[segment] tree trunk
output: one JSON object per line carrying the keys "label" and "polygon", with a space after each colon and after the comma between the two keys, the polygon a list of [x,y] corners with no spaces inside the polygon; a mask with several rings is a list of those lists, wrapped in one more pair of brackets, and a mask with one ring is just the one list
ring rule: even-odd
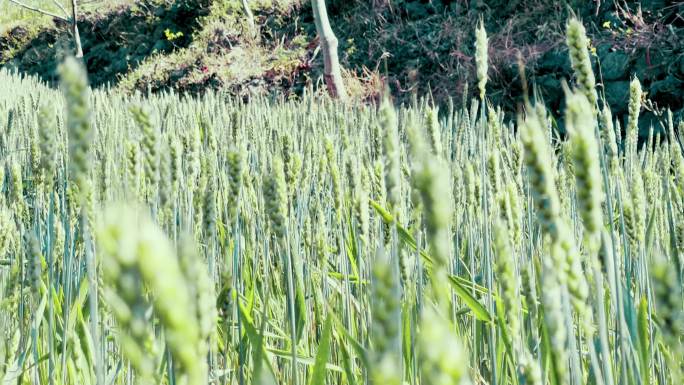
{"label": "tree trunk", "polygon": [[81,43],[80,36],[77,24],[77,0],[71,0],[72,10],[71,25],[72,33],[75,45],[75,58],[83,58],[83,52]]}
{"label": "tree trunk", "polygon": [[347,96],[342,77],[337,50],[338,46],[338,41],[330,25],[325,4],[325,0],[311,0],[317,32],[320,38],[320,43],[324,61],[324,76],[330,97],[345,100]]}

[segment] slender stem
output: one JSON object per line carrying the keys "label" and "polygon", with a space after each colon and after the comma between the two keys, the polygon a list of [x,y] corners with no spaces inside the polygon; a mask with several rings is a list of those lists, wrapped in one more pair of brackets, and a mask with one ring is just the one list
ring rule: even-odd
{"label": "slender stem", "polygon": [[100,339],[98,309],[98,290],[97,269],[90,232],[87,223],[86,215],[83,211],[81,215],[81,225],[85,242],[86,262],[87,275],[89,283],[89,294],[90,322],[91,334],[94,346],[96,382],[99,385],[104,385],[104,376],[103,361],[101,355],[101,351],[99,347]]}
{"label": "slender stem", "polygon": [[9,2],[14,4],[20,7],[48,16],[52,17],[65,22],[70,22],[70,20],[64,17],[45,10],[24,3],[18,0],[8,0]]}
{"label": "slender stem", "polygon": [[[292,367],[292,385],[298,385],[297,376],[297,358],[296,354],[297,338],[296,331],[295,308],[294,276],[292,259],[290,254],[289,245],[281,240],[278,240],[280,251],[284,248],[285,258],[286,261],[287,277],[288,305],[290,322],[291,345]],[[289,239],[287,235],[287,229],[286,232],[286,239]]]}
{"label": "slender stem", "polygon": [[50,332],[48,336],[48,377],[49,385],[54,385],[55,358],[54,335],[52,331],[54,330],[54,302],[52,296],[52,285],[54,277],[54,265],[52,247],[52,231],[54,219],[53,211],[54,205],[54,195],[50,194],[48,214],[48,220],[46,236],[46,260],[48,267],[48,281],[46,286],[47,290],[48,306],[48,328]]}

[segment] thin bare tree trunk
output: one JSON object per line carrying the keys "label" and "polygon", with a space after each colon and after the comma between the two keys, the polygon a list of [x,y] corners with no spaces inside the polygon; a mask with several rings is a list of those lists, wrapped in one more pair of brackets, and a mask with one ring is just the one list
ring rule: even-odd
{"label": "thin bare tree trunk", "polygon": [[83,58],[83,52],[81,43],[80,36],[77,24],[77,0],[71,0],[72,10],[72,14],[71,23],[72,33],[75,45],[75,51],[76,49],[75,56],[77,58]]}
{"label": "thin bare tree trunk", "polygon": [[345,100],[347,96],[343,81],[337,50],[338,46],[338,41],[330,25],[325,4],[325,0],[311,0],[317,32],[320,37],[320,43],[324,61],[324,76],[330,97]]}

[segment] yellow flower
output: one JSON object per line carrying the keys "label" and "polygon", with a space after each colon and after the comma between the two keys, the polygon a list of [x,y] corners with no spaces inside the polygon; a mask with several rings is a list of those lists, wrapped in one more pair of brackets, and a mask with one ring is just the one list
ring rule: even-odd
{"label": "yellow flower", "polygon": [[172,41],[181,37],[184,36],[183,32],[180,31],[175,33],[170,30],[171,29],[166,29],[164,32],[165,36],[167,40]]}
{"label": "yellow flower", "polygon": [[606,29],[610,29],[611,27],[611,22],[609,21],[605,21],[602,25],[602,27]]}

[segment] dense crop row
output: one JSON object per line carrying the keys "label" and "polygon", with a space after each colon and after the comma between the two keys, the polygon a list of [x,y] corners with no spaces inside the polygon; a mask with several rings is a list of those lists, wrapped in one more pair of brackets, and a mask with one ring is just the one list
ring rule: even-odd
{"label": "dense crop row", "polygon": [[623,384],[681,384],[683,348],[682,255],[684,251],[684,158],[672,121],[638,147],[637,124],[642,96],[638,80],[633,81],[625,136],[597,94],[583,27],[575,20],[568,23],[568,41],[577,87],[568,91],[565,118],[568,139],[560,139],[544,106],[530,98],[515,122],[505,122],[502,112],[486,103],[486,33],[478,31],[479,98],[440,112],[426,103],[396,109],[387,99],[379,107],[341,104],[307,97],[298,102],[253,100],[245,105],[217,92],[196,100],[169,94],[144,97],[89,90],[79,63],[70,59],[61,66],[62,91],[50,90],[33,81],[0,71],[1,178],[0,217],[0,374],[3,384],[294,384]]}

